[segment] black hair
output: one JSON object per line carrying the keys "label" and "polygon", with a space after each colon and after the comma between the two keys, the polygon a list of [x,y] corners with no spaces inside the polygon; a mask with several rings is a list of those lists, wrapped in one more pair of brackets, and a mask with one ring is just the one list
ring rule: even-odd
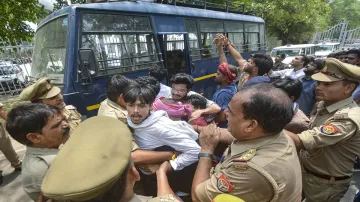
{"label": "black hair", "polygon": [[195,107],[193,108],[200,109],[205,109],[207,104],[207,100],[202,96],[197,94],[193,94],[189,96],[187,96],[187,99],[188,103],[189,103]]}
{"label": "black hair", "polygon": [[116,103],[120,95],[124,93],[124,91],[132,81],[132,80],[122,75],[114,75],[114,76],[110,78],[111,79],[107,82],[106,89],[106,94],[108,99]]}
{"label": "black hair", "polygon": [[284,58],[285,60],[286,56],[285,54],[281,54],[280,56],[283,60]]}
{"label": "black hair", "polygon": [[300,54],[301,57],[302,55],[302,59],[300,59],[304,62],[303,67],[307,66],[310,62],[311,62],[309,57],[304,54]]}
{"label": "black hair", "polygon": [[360,60],[360,49],[352,49],[348,51],[347,50],[347,54],[353,54],[357,55],[357,56]]}
{"label": "black hair", "polygon": [[135,81],[141,85],[152,87],[156,94],[157,95],[160,91],[160,87],[161,89],[159,81],[155,78],[151,76],[142,76],[135,79]]}
{"label": "black hair", "polygon": [[292,103],[288,96],[281,90],[276,88],[270,84],[266,83],[260,83],[243,87],[239,92],[245,93],[249,93],[250,97],[242,105],[242,109],[245,120],[253,119],[257,121],[262,128],[265,133],[272,134],[276,134],[280,133],[287,124],[292,120],[293,114]]}
{"label": "black hair", "polygon": [[162,82],[166,77],[167,73],[167,69],[164,68],[159,66],[154,66],[149,69],[149,75],[155,78],[160,82]]}
{"label": "black hair", "polygon": [[334,57],[338,57],[343,55],[347,55],[347,52],[345,51],[340,51],[336,53],[335,53]]}
{"label": "black hair", "polygon": [[50,117],[57,113],[60,113],[58,109],[55,107],[40,103],[24,103],[26,104],[21,104],[14,107],[8,114],[6,125],[6,128],[11,137],[20,143],[29,146],[33,144],[27,138],[27,134],[32,133],[37,133],[42,134],[42,130],[47,123]]}
{"label": "black hair", "polygon": [[192,88],[194,84],[194,80],[193,77],[185,73],[180,73],[176,74],[172,77],[170,81],[172,85],[173,84],[184,84],[186,85],[188,90]]}
{"label": "black hair", "polygon": [[151,104],[155,101],[156,95],[157,95],[152,87],[147,86],[136,83],[130,85],[129,86],[124,92],[124,99],[126,103],[135,103],[138,97],[140,99],[142,103],[147,104]]}
{"label": "black hair", "polygon": [[321,70],[323,67],[323,60],[321,59],[317,59],[313,61],[313,63],[316,67],[317,70]]}
{"label": "black hair", "polygon": [[273,82],[272,85],[276,87],[277,88],[281,89],[288,94],[289,97],[293,96],[294,97],[294,101],[298,100],[300,98],[302,91],[302,84],[300,80],[296,79],[294,80],[290,78],[282,78],[284,79],[280,79]]}
{"label": "black hair", "polygon": [[336,53],[331,53],[326,57],[329,58],[335,58],[336,57]]}
{"label": "black hair", "polygon": [[252,56],[253,60],[255,64],[258,69],[258,74],[259,76],[263,76],[265,74],[269,73],[269,72],[273,66],[273,60],[269,56],[262,54],[256,54]]}
{"label": "black hair", "polygon": [[127,181],[127,175],[131,167],[131,163],[130,162],[126,168],[125,168],[123,172],[119,178],[112,187],[103,194],[93,199],[87,200],[83,202],[116,202],[120,201],[123,196],[125,192]]}

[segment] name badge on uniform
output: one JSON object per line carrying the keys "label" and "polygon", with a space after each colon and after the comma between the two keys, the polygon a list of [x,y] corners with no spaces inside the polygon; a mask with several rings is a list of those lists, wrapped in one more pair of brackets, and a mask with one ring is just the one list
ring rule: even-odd
{"label": "name badge on uniform", "polygon": [[223,174],[218,178],[217,183],[217,187],[221,192],[226,193],[230,193],[235,187],[229,182],[224,174]]}

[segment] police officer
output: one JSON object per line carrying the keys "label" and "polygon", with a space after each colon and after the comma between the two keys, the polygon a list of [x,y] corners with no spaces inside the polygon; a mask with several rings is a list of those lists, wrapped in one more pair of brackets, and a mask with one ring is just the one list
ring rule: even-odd
{"label": "police officer", "polygon": [[81,115],[74,106],[65,104],[61,93],[61,89],[55,86],[50,83],[50,79],[46,78],[41,78],[31,85],[23,90],[19,96],[21,100],[26,101],[30,101],[34,103],[42,103],[59,108],[64,114],[71,128],[71,132],[78,126],[81,121]]}
{"label": "police officer", "polygon": [[225,152],[216,167],[212,168],[213,153],[216,145],[223,136],[222,130],[218,128],[213,124],[206,127],[201,130],[199,139],[201,147],[199,158],[198,166],[194,177],[192,190],[193,201],[199,201],[204,202],[210,201],[220,194],[225,193],[238,197],[248,202],[252,201],[257,202],[262,201],[297,202],[301,200],[301,169],[297,154],[296,148],[292,140],[282,132],[283,128],[291,121],[293,114],[292,103],[288,96],[281,90],[274,87],[269,84],[256,84],[242,88],[231,100],[227,110],[225,110],[228,122],[228,130],[235,139]]}
{"label": "police officer", "polygon": [[[11,164],[11,166],[15,168],[15,171],[21,171],[21,162],[19,159],[19,157],[12,146],[10,138],[7,136],[5,131],[4,128],[0,122],[0,150],[5,156],[9,161]],[[0,101],[0,118],[4,119],[5,121],[7,118],[7,114],[4,108],[2,103]],[[0,170],[0,183],[1,185],[3,181],[2,170]]]}
{"label": "police officer", "polygon": [[353,100],[351,95],[359,83],[360,79],[360,72],[359,67],[344,63],[334,58],[329,58],[324,61],[324,67],[319,73],[312,75],[312,79],[317,80],[316,95],[316,99],[321,101],[317,107],[317,112],[310,122],[310,129],[297,135],[288,133],[293,139],[297,147],[301,149],[300,156],[300,160],[303,166],[302,172],[303,178],[303,192],[306,198],[306,202],[338,202],[346,192],[350,184],[353,166],[355,158],[360,155],[360,135],[359,131],[360,123],[360,108]]}
{"label": "police officer", "polygon": [[87,119],[79,126],[72,136],[60,151],[49,169],[42,184],[41,189],[45,197],[56,200],[83,201],[91,202],[92,201],[117,202],[122,201],[137,202],[150,201],[148,202],[169,201],[177,202],[179,201],[169,186],[166,174],[172,170],[169,162],[167,161],[162,164],[157,172],[158,190],[158,197],[154,198],[136,195],[133,189],[135,182],[140,180],[140,176],[130,160],[132,134],[125,124],[114,118],[102,116],[98,116]]}

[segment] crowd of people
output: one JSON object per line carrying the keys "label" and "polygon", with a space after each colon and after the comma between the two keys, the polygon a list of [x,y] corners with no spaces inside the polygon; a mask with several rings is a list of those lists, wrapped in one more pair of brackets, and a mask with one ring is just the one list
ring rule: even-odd
{"label": "crowd of people", "polygon": [[[149,75],[133,79],[120,75],[112,76],[106,86],[106,99],[101,102],[97,116],[81,121],[81,115],[73,106],[65,104],[59,88],[52,85],[49,79],[43,78],[25,89],[19,96],[21,100],[31,102],[15,106],[7,115],[0,104],[0,117],[6,120],[6,128],[10,136],[27,148],[24,160],[20,161],[2,127],[0,133],[0,148],[15,169],[20,170],[23,188],[32,200],[41,202],[52,201],[120,202],[127,201],[228,201],[232,200],[261,202],[265,201],[296,202],[304,199],[308,202],[339,202],[350,185],[353,165],[360,154],[360,109],[358,105],[360,98],[360,50],[352,50],[331,55],[325,60],[316,59],[303,55],[297,56],[289,65],[282,63],[286,56],[281,54],[273,61],[268,55],[254,54],[246,61],[223,34],[218,34],[213,42],[218,49],[220,61],[215,77],[218,88],[210,100],[193,91],[194,81],[191,75],[180,73],[173,75],[168,86],[163,84],[167,74],[166,69],[159,67],[150,68]],[[224,50],[228,51],[238,64],[234,65],[229,64]]]}

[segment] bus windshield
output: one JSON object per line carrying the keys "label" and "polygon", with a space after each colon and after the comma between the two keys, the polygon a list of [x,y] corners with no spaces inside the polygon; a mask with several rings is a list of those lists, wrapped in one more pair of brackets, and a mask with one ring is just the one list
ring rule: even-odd
{"label": "bus windshield", "polygon": [[68,20],[67,16],[62,16],[46,24],[39,29],[36,34],[35,39],[33,57],[33,63],[31,71],[31,79],[35,80],[42,77],[47,77],[51,79],[53,84],[64,84],[65,62],[66,48],[67,40]]}
{"label": "bus windshield", "polygon": [[272,50],[271,55],[271,57],[276,57],[276,55],[286,54],[284,55],[289,56],[296,56],[300,55],[301,48],[300,50],[300,48],[298,49],[276,49]]}

